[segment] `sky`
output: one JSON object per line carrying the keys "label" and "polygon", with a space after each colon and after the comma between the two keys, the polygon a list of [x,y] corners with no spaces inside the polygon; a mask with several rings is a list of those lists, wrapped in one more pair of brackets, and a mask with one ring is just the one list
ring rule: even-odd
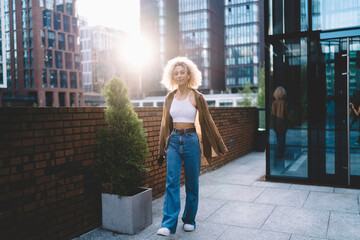
{"label": "sky", "polygon": [[92,26],[99,25],[106,26],[119,29],[132,34],[139,34],[139,25],[140,17],[139,0],[77,0],[77,10],[79,15],[84,17],[88,20],[88,25]]}

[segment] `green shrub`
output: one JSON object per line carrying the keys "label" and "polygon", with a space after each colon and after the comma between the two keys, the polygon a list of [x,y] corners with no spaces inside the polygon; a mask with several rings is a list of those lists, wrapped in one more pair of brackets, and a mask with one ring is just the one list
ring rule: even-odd
{"label": "green shrub", "polygon": [[107,83],[102,91],[106,98],[107,107],[105,110],[105,116],[108,126],[100,128],[98,136],[97,147],[97,158],[95,168],[95,173],[101,185],[103,192],[125,196],[133,194],[137,192],[148,171],[145,165],[145,161],[148,155],[148,150],[145,131],[142,126],[142,121],[138,119],[137,115],[133,108],[127,92],[127,88],[121,79],[114,77]]}

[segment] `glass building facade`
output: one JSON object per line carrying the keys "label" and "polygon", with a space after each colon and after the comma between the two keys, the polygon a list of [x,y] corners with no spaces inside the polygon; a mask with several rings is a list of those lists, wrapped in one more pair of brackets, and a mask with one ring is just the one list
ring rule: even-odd
{"label": "glass building facade", "polygon": [[0,88],[6,88],[7,86],[7,77],[6,58],[5,37],[5,16],[4,1],[1,1],[0,4]]}
{"label": "glass building facade", "polygon": [[[360,132],[359,119],[354,112],[360,109],[360,1],[348,0],[339,1],[333,0],[296,0],[292,1],[274,0],[265,0],[265,39],[266,93],[267,131],[268,135],[266,158],[266,179],[282,179],[315,183],[349,186],[360,186]],[[287,115],[276,113],[275,98],[279,96],[273,92],[280,86],[286,89]],[[286,130],[286,134],[280,131],[278,126],[279,121]]]}
{"label": "glass building facade", "polygon": [[225,2],[224,10],[225,18],[225,65],[226,87],[237,91],[240,87],[244,87],[248,82],[252,86],[258,86],[258,77],[259,67],[264,63],[264,19],[263,15],[264,7],[264,1],[262,0],[253,1],[245,0],[224,0]]}
{"label": "glass building facade", "polygon": [[224,67],[224,2],[215,0],[200,0],[196,1],[192,0],[179,0],[179,23],[180,45],[180,55],[189,57],[191,59],[196,63],[203,74],[203,82],[200,88],[204,92],[212,90],[225,90]]}
{"label": "glass building facade", "polygon": [[[75,0],[66,0],[65,3],[61,0],[41,0],[37,1],[27,0],[1,0],[1,47],[0,52],[2,52],[0,61],[2,64],[1,72],[3,77],[2,81],[6,81],[6,89],[0,90],[2,105],[8,104],[15,105],[62,106],[81,105],[83,101],[82,83],[80,69],[76,67],[76,62],[80,60],[76,41],[78,37],[77,19],[74,12]],[[70,89],[70,75],[75,79],[74,87]],[[70,92],[74,94],[76,100],[71,104],[69,96]],[[69,61],[64,65],[64,61]],[[37,39],[41,41],[34,41]],[[61,99],[59,102],[59,95]]]}

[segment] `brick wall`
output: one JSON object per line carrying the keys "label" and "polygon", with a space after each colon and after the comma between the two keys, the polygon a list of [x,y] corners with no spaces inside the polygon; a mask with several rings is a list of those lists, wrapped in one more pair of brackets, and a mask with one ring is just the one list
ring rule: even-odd
{"label": "brick wall", "polygon": [[[104,117],[104,108],[0,108],[0,239],[64,239],[77,236],[101,225],[101,214],[100,195],[96,187],[93,171],[93,164],[95,159],[97,130],[101,126],[106,124]],[[221,133],[226,144],[230,150],[225,159],[215,158],[213,166],[202,168],[202,172],[210,171],[223,165],[253,150],[255,133],[257,128],[257,112],[255,108],[211,108],[211,113]],[[147,139],[150,153],[146,163],[151,170],[144,185],[153,188],[153,198],[159,197],[165,192],[166,164],[161,167],[157,165],[158,137],[162,112],[162,108],[134,108],[142,120],[147,133]]]}

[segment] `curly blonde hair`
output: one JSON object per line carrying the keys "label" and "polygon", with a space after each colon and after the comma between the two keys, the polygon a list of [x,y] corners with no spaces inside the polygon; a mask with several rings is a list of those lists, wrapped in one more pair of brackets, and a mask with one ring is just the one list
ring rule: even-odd
{"label": "curly blonde hair", "polygon": [[185,68],[190,77],[190,78],[188,82],[188,87],[190,88],[197,89],[202,83],[202,76],[200,71],[195,63],[188,58],[186,57],[177,57],[168,61],[167,65],[165,66],[161,83],[162,84],[170,91],[174,90],[178,88],[178,84],[174,81],[173,74],[174,71],[177,66],[181,66]]}
{"label": "curly blonde hair", "polygon": [[276,99],[286,99],[287,96],[286,91],[283,87],[280,86],[276,88],[274,92],[273,97]]}

